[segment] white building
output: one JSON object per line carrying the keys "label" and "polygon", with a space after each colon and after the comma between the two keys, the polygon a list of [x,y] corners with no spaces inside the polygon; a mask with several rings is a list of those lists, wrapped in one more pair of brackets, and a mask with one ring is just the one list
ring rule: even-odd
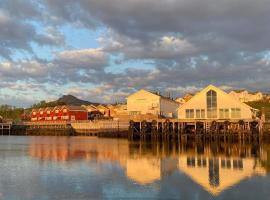
{"label": "white building", "polygon": [[178,118],[181,119],[199,119],[197,120],[206,119],[221,120],[225,119],[232,120],[252,120],[255,116],[256,110],[246,104],[241,102],[230,95],[226,93],[220,89],[212,85],[209,85],[190,99],[178,109]]}
{"label": "white building", "polygon": [[230,95],[242,102],[258,101],[263,99],[263,94],[260,92],[249,92],[246,90],[234,90],[229,93],[229,95]]}
{"label": "white building", "polygon": [[151,114],[159,116],[170,117],[177,118],[177,110],[179,106],[179,103],[169,98],[142,89],[130,95],[127,99],[127,110],[130,116],[131,115],[140,115]]}

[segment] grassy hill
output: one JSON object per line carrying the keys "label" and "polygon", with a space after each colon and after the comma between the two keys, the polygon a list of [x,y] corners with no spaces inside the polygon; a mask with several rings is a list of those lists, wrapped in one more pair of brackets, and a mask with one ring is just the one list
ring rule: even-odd
{"label": "grassy hill", "polygon": [[245,103],[252,107],[260,110],[261,112],[262,110],[263,109],[270,110],[270,103],[265,101],[254,101],[250,102],[247,102]]}
{"label": "grassy hill", "polygon": [[270,103],[265,101],[256,101],[252,102],[247,102],[248,105],[252,107],[260,110],[260,112],[265,114],[265,119],[268,121],[270,121]]}

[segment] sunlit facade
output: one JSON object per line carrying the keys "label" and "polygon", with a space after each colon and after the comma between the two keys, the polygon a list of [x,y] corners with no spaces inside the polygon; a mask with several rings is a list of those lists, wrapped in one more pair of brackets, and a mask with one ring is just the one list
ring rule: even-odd
{"label": "sunlit facade", "polygon": [[179,107],[178,114],[178,119],[191,119],[202,120],[206,119],[215,120],[251,120],[255,118],[256,114],[256,110],[244,103],[243,103],[229,95],[220,89],[212,85],[208,86],[194,96],[187,102]]}

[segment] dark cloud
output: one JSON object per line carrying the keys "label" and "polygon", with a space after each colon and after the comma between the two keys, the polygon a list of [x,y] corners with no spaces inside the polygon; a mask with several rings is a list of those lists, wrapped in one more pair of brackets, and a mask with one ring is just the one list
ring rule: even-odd
{"label": "dark cloud", "polygon": [[[267,0],[262,0],[258,2],[250,0],[240,0],[236,1],[232,0],[229,1],[225,0],[218,1],[210,0],[203,1],[197,0],[183,1],[185,0],[174,0],[158,2],[154,0],[132,0],[128,1],[116,0],[113,3],[109,0],[78,0],[76,3],[67,2],[63,7],[62,0],[47,0],[50,9],[57,10],[56,14],[60,17],[74,21],[74,16],[77,16],[76,19],[86,26],[92,25],[93,18],[111,28],[121,34],[128,36],[132,38],[152,40],[154,36],[158,36],[170,33],[179,33],[186,38],[190,38],[194,40],[206,40],[211,43],[212,39],[220,41],[223,45],[228,46],[221,40],[227,40],[239,43],[239,48],[258,50],[269,48],[269,42],[268,37],[270,30],[268,23],[270,19],[269,11],[270,9],[270,2]],[[75,3],[79,10],[75,11],[70,9]],[[76,14],[80,11],[84,13],[83,17]]]}
{"label": "dark cloud", "polygon": [[[218,85],[224,88],[244,88],[255,90],[269,91],[270,59],[270,26],[268,26],[270,19],[270,2],[266,0],[255,1],[251,0],[207,0],[203,1],[199,0],[169,0],[165,1],[145,0],[84,0],[40,0],[36,1],[18,0],[11,1],[3,0],[0,4],[0,56],[10,60],[0,64],[0,78],[8,83],[19,79],[31,83],[56,84],[60,87],[67,83],[76,85],[69,90],[74,94],[81,93],[84,98],[93,93],[97,100],[105,99],[109,101],[122,98],[129,93],[140,88],[145,88],[162,91],[172,91],[178,96],[187,90],[194,91],[201,88],[210,83]],[[59,30],[62,25],[70,25],[74,28],[85,28],[91,30],[101,28],[107,31],[97,40],[102,47],[94,49],[66,49],[64,36]],[[50,60],[40,60],[31,47],[32,42],[42,46],[60,46],[64,49],[54,54]],[[25,51],[33,53],[33,58],[12,61],[13,55],[15,51]],[[139,64],[143,62],[149,62],[151,67],[146,69]],[[124,70],[118,70],[118,64],[125,65]],[[36,24],[44,28],[38,31]],[[95,87],[87,90],[87,84]],[[133,61],[132,67],[128,66]]]}

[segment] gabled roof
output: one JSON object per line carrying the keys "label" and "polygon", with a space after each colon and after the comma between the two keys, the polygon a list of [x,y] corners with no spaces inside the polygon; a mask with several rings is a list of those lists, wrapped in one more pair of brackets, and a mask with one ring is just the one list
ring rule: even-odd
{"label": "gabled roof", "polygon": [[253,110],[258,110],[254,108],[253,108],[250,106],[244,103],[243,103],[232,97],[230,95],[219,88],[215,86],[210,84],[211,85],[209,85],[196,94],[188,101],[182,105],[182,106],[178,108],[178,110],[184,107],[185,106],[189,105],[192,101],[192,99],[196,98],[199,94],[207,92],[208,90],[212,90],[211,89],[221,93],[227,96],[233,101],[237,103],[241,104],[246,107]]}
{"label": "gabled roof", "polygon": [[70,111],[88,111],[86,109],[80,106],[65,105],[61,107],[61,110],[65,109],[65,108],[69,110]]}
{"label": "gabled roof", "polygon": [[97,106],[97,108],[105,109],[109,109],[109,108],[105,106],[100,104],[100,105]]}
{"label": "gabled roof", "polygon": [[173,102],[177,104],[179,104],[179,103],[172,99],[168,97],[162,95],[157,92],[150,91],[145,89],[141,89],[136,92],[130,95],[129,97],[133,95],[134,94],[138,93],[139,92],[143,92],[141,91],[146,92],[153,95],[160,97],[160,98],[168,100]]}
{"label": "gabled roof", "polygon": [[248,91],[244,89],[240,89],[238,90],[233,90],[230,92],[241,93],[246,91],[247,93]]}

